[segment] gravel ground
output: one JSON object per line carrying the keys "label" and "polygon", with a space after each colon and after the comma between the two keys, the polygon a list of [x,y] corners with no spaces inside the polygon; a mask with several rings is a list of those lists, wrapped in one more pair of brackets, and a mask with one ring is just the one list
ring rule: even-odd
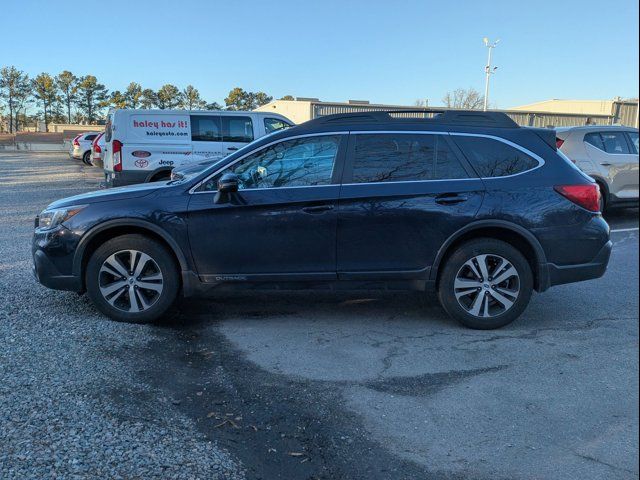
{"label": "gravel ground", "polygon": [[140,381],[126,359],[127,352],[138,350],[155,338],[153,328],[108,322],[89,305],[86,298],[72,293],[52,292],[37,284],[31,274],[30,241],[34,216],[52,200],[97,188],[99,177],[97,169],[81,167],[79,163],[50,154],[0,155],[0,213],[2,217],[0,247],[3,254],[0,267],[0,479],[47,478],[243,478],[242,468],[233,458],[195,428],[192,421],[175,409],[174,399]]}

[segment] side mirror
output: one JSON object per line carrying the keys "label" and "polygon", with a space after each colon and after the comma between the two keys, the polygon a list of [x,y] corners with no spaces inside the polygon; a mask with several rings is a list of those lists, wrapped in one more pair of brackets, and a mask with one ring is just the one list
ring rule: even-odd
{"label": "side mirror", "polygon": [[218,193],[233,193],[238,191],[239,187],[239,183],[238,176],[234,173],[230,172],[224,174],[218,181]]}
{"label": "side mirror", "polygon": [[214,203],[219,204],[226,203],[230,201],[230,194],[233,193],[238,192],[239,187],[239,183],[238,176],[234,173],[230,172],[221,176],[219,180],[218,179],[217,190],[218,190],[214,198]]}

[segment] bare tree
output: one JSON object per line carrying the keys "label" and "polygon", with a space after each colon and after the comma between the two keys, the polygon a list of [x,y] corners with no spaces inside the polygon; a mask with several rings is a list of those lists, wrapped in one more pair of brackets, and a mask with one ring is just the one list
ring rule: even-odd
{"label": "bare tree", "polygon": [[429,106],[429,102],[428,99],[418,99],[414,101],[414,106],[419,107],[427,108]]}
{"label": "bare tree", "polygon": [[473,88],[466,89],[460,88],[456,88],[453,92],[449,92],[443,97],[442,101],[447,108],[454,108],[472,110],[482,109],[484,102],[484,96],[479,92]]}

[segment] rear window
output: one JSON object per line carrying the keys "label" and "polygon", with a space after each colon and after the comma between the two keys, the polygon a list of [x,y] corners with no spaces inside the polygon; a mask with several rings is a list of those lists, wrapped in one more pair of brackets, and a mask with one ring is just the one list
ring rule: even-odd
{"label": "rear window", "polygon": [[207,116],[209,115],[191,115],[191,133],[192,141],[222,142],[221,120],[219,116],[215,115]]}
{"label": "rear window", "polygon": [[106,142],[110,142],[112,137],[112,119],[111,115],[109,115],[105,126],[105,140]]}
{"label": "rear window", "polygon": [[518,149],[498,140],[482,137],[455,135],[454,139],[461,149],[466,157],[480,176],[484,178],[501,177],[518,174],[536,168],[540,163],[535,159]]}
{"label": "rear window", "polygon": [[442,135],[418,134],[357,134],[353,164],[353,183],[365,183],[399,181],[423,181],[428,180],[468,178],[467,173]]}
{"label": "rear window", "polygon": [[248,143],[254,140],[253,131],[253,125],[250,117],[240,116],[222,116],[222,133],[225,142],[235,142]]}

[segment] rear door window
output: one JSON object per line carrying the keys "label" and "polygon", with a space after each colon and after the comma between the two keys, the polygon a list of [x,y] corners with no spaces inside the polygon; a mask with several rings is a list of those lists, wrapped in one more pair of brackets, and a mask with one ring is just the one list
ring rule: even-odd
{"label": "rear door window", "polygon": [[627,154],[631,153],[627,142],[625,136],[623,132],[600,132],[604,146],[604,150],[608,153],[613,154]]}
{"label": "rear door window", "polygon": [[251,117],[245,116],[222,116],[222,134],[225,142],[233,142],[248,143],[254,140],[253,130],[253,126]]}
{"label": "rear door window", "polygon": [[485,178],[502,177],[522,173],[540,166],[540,162],[522,151],[501,141],[491,138],[461,135],[454,135],[454,139],[461,149],[466,157],[481,177]]}
{"label": "rear door window", "polygon": [[215,115],[191,115],[191,133],[192,141],[222,142],[222,137],[221,120],[219,116]]}
{"label": "rear door window", "polygon": [[409,181],[420,181],[467,178],[468,174],[442,135],[420,134],[356,134],[355,139],[355,149],[353,157],[353,183],[363,183]]}
{"label": "rear door window", "polygon": [[601,132],[594,132],[586,134],[584,138],[584,141],[609,154],[627,154],[631,153],[630,148],[625,136],[624,132],[618,132],[605,131]]}

